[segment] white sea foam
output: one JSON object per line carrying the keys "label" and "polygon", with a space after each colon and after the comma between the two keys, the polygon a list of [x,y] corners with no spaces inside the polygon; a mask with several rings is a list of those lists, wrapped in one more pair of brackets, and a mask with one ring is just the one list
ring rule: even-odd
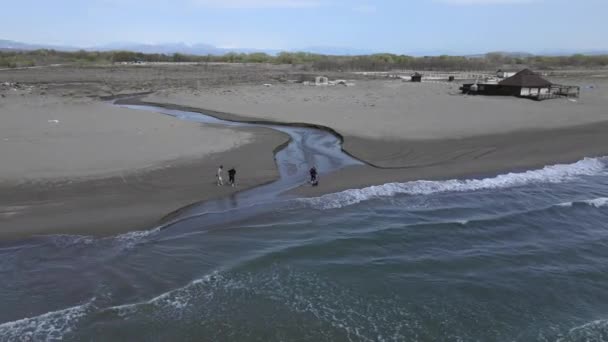
{"label": "white sea foam", "polygon": [[75,324],[88,314],[94,307],[93,303],[96,298],[93,298],[84,304],[64,309],[47,313],[37,316],[0,324],[0,341],[52,341],[61,340],[67,333],[71,332]]}
{"label": "white sea foam", "polygon": [[579,201],[567,202],[559,204],[558,206],[567,207],[571,207],[576,204],[583,204],[599,208],[608,206],[608,197],[600,197],[598,198],[592,199]]}
{"label": "white sea foam", "polygon": [[584,203],[595,207],[598,208],[608,206],[608,198],[604,197],[600,197],[602,198],[598,198],[590,200],[584,201]]}
{"label": "white sea foam", "polygon": [[520,173],[509,173],[490,178],[480,179],[436,181],[415,181],[403,183],[390,183],[378,186],[373,186],[361,189],[352,189],[315,198],[299,199],[305,203],[316,209],[334,209],[359,203],[370,199],[394,196],[399,194],[418,195],[425,195],[442,192],[458,192],[507,188],[536,183],[558,183],[571,180],[581,176],[592,176],[604,173],[606,168],[603,158],[586,158],[572,164],[560,164]]}
{"label": "white sea foam", "polygon": [[122,244],[126,247],[129,248],[134,246],[138,243],[143,239],[160,231],[162,229],[159,227],[153,229],[141,231],[135,231],[126,233],[113,237],[114,240]]}
{"label": "white sea foam", "polygon": [[214,294],[214,288],[217,286],[231,287],[231,282],[226,280],[219,272],[214,272],[201,278],[194,280],[182,287],[166,292],[146,301],[120,305],[107,308],[108,311],[115,311],[121,316],[125,316],[136,312],[139,307],[152,306],[175,312],[180,312],[189,305],[191,301],[202,297],[211,298]]}
{"label": "white sea foam", "polygon": [[116,243],[121,246],[126,248],[130,248],[136,245],[145,238],[158,232],[162,229],[158,227],[150,230],[140,231],[135,231],[100,239],[91,236],[59,234],[47,236],[51,242],[57,246],[62,248],[83,245],[90,245],[100,241],[107,241],[112,243]]}
{"label": "white sea foam", "polygon": [[[73,331],[77,323],[93,311],[99,308],[93,304],[97,298],[93,298],[87,302],[81,305],[47,313],[37,316],[0,324],[0,342],[9,341],[52,341],[61,340],[67,334]],[[219,287],[228,288],[241,286],[236,282],[227,280],[218,272],[214,272],[201,278],[194,280],[182,287],[166,292],[146,301],[109,307],[102,310],[106,312],[114,312],[123,317],[138,312],[138,308],[151,306],[170,314],[180,314],[192,301],[204,299],[208,300],[213,298],[215,290]]]}
{"label": "white sea foam", "polygon": [[95,239],[91,236],[75,235],[70,235],[60,234],[58,235],[54,235],[50,236],[50,241],[58,247],[64,248],[76,245],[89,245],[93,243]]}
{"label": "white sea foam", "polygon": [[555,341],[560,342],[569,342],[586,341],[584,342],[593,341],[605,341],[605,337],[608,332],[608,320],[596,320],[571,329],[568,331],[569,332]]}

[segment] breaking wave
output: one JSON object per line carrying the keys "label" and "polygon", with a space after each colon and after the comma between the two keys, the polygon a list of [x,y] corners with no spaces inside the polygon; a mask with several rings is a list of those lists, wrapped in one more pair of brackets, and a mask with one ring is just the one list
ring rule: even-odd
{"label": "breaking wave", "polygon": [[600,197],[594,199],[578,201],[568,202],[559,204],[559,206],[566,207],[571,207],[578,204],[586,205],[591,206],[598,208],[604,207],[608,206],[608,198],[606,197]]}
{"label": "breaking wave", "polygon": [[48,341],[61,340],[67,334],[73,331],[76,324],[90,312],[95,309],[94,303],[95,298],[81,305],[47,313],[37,316],[0,324],[0,341]]}
{"label": "breaking wave", "polygon": [[109,237],[97,238],[92,236],[59,234],[55,235],[41,236],[56,247],[64,248],[81,246],[86,245],[90,245],[101,242],[120,246],[126,249],[132,248],[141,242],[145,240],[145,238],[158,233],[161,229],[158,227],[150,230],[137,231],[129,232]]}
{"label": "breaking wave", "polygon": [[202,297],[212,298],[214,294],[214,289],[223,286],[227,287],[230,282],[223,277],[218,271],[192,281],[186,285],[180,288],[171,290],[149,300],[141,302],[120,305],[107,308],[103,311],[110,311],[117,312],[120,316],[124,316],[135,313],[139,308],[146,307],[154,307],[177,312],[182,310],[189,305],[192,300]]}
{"label": "breaking wave", "polygon": [[52,235],[48,237],[51,243],[57,247],[64,248],[73,246],[78,245],[89,245],[95,242],[95,238],[91,236],[77,235],[72,235],[61,234],[57,235]]}
{"label": "breaking wave", "polygon": [[111,238],[110,239],[119,243],[126,248],[132,248],[138,244],[147,237],[155,234],[161,231],[161,227],[156,227],[156,228],[148,230],[128,232]]}
{"label": "breaking wave", "polygon": [[314,198],[307,198],[298,200],[309,205],[313,208],[322,210],[340,208],[376,198],[389,197],[401,194],[414,195],[425,195],[443,192],[459,192],[507,188],[536,183],[558,183],[575,179],[577,177],[598,175],[604,172],[606,167],[605,158],[586,158],[572,164],[562,164],[547,166],[542,169],[516,173],[509,173],[490,178],[480,179],[459,180],[455,179],[443,181],[415,181],[403,183],[391,183],[359,189],[351,189]]}
{"label": "breaking wave", "polygon": [[568,331],[569,332],[555,341],[559,342],[586,342],[599,341],[597,342],[605,341],[608,337],[608,320],[596,320],[571,329]]}

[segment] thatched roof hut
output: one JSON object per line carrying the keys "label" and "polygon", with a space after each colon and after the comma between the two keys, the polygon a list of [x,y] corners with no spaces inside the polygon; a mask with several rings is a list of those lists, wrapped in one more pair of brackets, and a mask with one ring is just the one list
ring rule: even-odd
{"label": "thatched roof hut", "polygon": [[491,95],[507,95],[541,100],[565,96],[570,97],[578,97],[581,89],[577,86],[557,85],[545,79],[538,74],[528,69],[524,69],[516,74],[497,83],[474,83],[464,84],[461,88],[462,92],[466,94]]}
{"label": "thatched roof hut", "polygon": [[546,88],[551,87],[552,83],[529,69],[524,69],[514,75],[499,82],[499,85],[504,86],[524,88]]}

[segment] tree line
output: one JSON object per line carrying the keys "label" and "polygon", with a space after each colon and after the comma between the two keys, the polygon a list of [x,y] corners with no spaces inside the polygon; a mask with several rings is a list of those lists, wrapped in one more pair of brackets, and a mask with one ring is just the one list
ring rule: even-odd
{"label": "tree line", "polygon": [[271,55],[259,52],[253,53],[229,53],[222,55],[208,55],[204,56],[175,53],[171,54],[150,54],[127,51],[110,51],[104,52],[83,50],[70,52],[43,49],[31,51],[0,51],[0,68],[11,68],[55,64],[107,64],[118,63],[163,62],[220,63],[268,63],[275,64],[308,65],[312,70],[325,71],[373,71],[408,70],[493,70],[506,65],[518,66],[523,65],[539,69],[547,69],[569,67],[596,68],[608,66],[608,55],[587,55],[577,54],[569,56],[511,56],[499,53],[490,53],[478,56],[435,56],[417,57],[385,53],[359,56],[334,56],[301,52],[282,52],[276,55]]}

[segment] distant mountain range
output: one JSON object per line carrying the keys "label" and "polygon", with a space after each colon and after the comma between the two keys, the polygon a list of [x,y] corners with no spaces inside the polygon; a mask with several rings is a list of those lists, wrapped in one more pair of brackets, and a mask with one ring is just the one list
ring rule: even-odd
{"label": "distant mountain range", "polygon": [[[280,53],[282,50],[247,48],[222,48],[207,44],[194,44],[192,45],[181,43],[149,44],[125,42],[118,42],[104,45],[84,47],[42,44],[31,44],[8,40],[0,40],[0,50],[17,50],[24,51],[40,49],[52,49],[60,51],[75,51],[79,50],[96,51],[112,51],[121,50],[145,53],[154,53],[169,54],[178,53],[194,55],[223,55],[229,53],[251,53],[260,52],[267,53],[272,55]],[[362,55],[374,53],[369,50],[321,46],[298,49],[298,51],[330,55]]]}
{"label": "distant mountain range", "polygon": [[8,40],[4,40],[0,39],[0,50],[18,50],[16,51],[43,49],[53,49],[63,51],[74,51],[79,49],[77,48],[65,46],[52,45],[38,44],[31,44],[14,41]]}
{"label": "distant mountain range", "polygon": [[262,52],[272,54],[281,52],[277,50],[246,48],[222,48],[207,44],[196,44],[190,45],[183,43],[148,44],[123,42],[124,43],[114,43],[98,46],[85,48],[85,50],[106,51],[124,50],[145,53],[153,53],[170,54],[177,53],[193,55],[223,55],[231,52],[236,53],[247,53]]}
{"label": "distant mountain range", "polygon": [[253,49],[228,49],[220,48],[207,44],[199,44],[189,45],[182,43],[148,44],[124,42],[120,42],[103,45],[86,47],[67,46],[61,45],[37,44],[31,44],[8,40],[0,40],[0,50],[19,50],[24,51],[40,49],[52,49],[60,51],[75,51],[79,50],[96,51],[109,51],[122,50],[145,53],[154,53],[169,54],[178,53],[196,55],[222,55],[231,52],[247,53],[254,52],[266,52],[269,50]]}
{"label": "distant mountain range", "polygon": [[[79,50],[96,51],[105,51],[122,50],[145,53],[154,53],[169,54],[178,53],[194,55],[223,55],[231,52],[236,53],[245,53],[262,52],[274,55],[284,50],[245,48],[222,48],[207,44],[195,44],[191,45],[182,43],[148,44],[124,42],[107,44],[98,46],[83,47],[43,44],[32,44],[8,40],[4,40],[0,39],[0,50],[9,51],[24,51],[40,49],[52,49],[60,51],[75,51]],[[289,51],[301,51],[329,55],[366,55],[376,53],[376,51],[369,50],[326,46],[317,46],[300,49],[292,50]],[[581,51],[580,50],[544,50],[537,55],[555,56],[564,55],[570,55],[578,53],[588,55],[595,55],[608,54],[608,50],[585,50]],[[454,55],[454,53],[448,53],[438,50],[426,51],[410,52],[409,55],[420,56],[432,56],[446,54]],[[526,57],[533,56],[534,54],[523,52],[496,52],[513,57]],[[471,54],[467,57],[483,56],[485,54]]]}

